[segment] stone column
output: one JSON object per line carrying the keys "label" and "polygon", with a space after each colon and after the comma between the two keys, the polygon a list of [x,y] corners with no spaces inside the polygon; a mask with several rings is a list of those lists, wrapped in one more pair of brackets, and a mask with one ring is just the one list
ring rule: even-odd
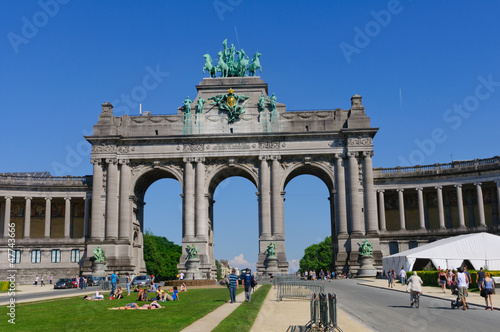
{"label": "stone column", "polygon": [[439,229],[446,229],[445,223],[444,206],[443,201],[442,186],[438,186],[434,187],[437,189],[438,209],[439,227]]}
{"label": "stone column", "polygon": [[103,188],[103,178],[102,159],[95,159],[95,158],[90,161],[93,163],[93,177],[92,194],[91,229],[90,235],[92,240],[96,241],[100,241],[104,239],[104,230],[103,209],[101,199]]}
{"label": "stone column", "polygon": [[196,223],[196,238],[204,240],[208,240],[208,219],[207,200],[205,196],[204,190],[205,186],[205,171],[204,158],[197,158],[196,168],[195,187],[195,191],[196,199],[195,203],[196,209],[196,213],[195,217]]}
{"label": "stone column", "polygon": [[25,210],[24,227],[24,231],[23,238],[28,239],[26,238],[30,238],[30,231],[31,225],[30,227],[31,215],[31,203],[32,197],[25,197],[26,202],[25,203]]}
{"label": "stone column", "polygon": [[281,166],[279,160],[281,156],[273,156],[271,167],[271,201],[272,207],[271,211],[272,221],[272,234],[275,239],[284,239],[283,222],[283,198],[280,186],[281,174]]}
{"label": "stone column", "polygon": [[362,205],[359,198],[359,191],[358,193],[359,182],[358,165],[357,158],[358,152],[348,152],[347,154],[349,158],[349,173],[350,195],[350,212],[351,220],[352,224],[351,235],[356,235],[360,236],[364,234],[362,222],[360,213]]}
{"label": "stone column", "polygon": [[404,202],[404,198],[403,193],[404,189],[397,189],[398,195],[399,209],[400,229],[401,230],[406,230],[405,215]]}
{"label": "stone column", "polygon": [[5,199],[6,200],[5,205],[4,224],[4,239],[8,238],[9,232],[9,228],[11,212],[11,204],[12,196],[6,196]]}
{"label": "stone column", "polygon": [[130,192],[131,172],[129,164],[129,160],[123,159],[119,161],[120,165],[120,184],[119,207],[119,239],[129,240],[131,235],[131,227],[132,223],[131,219],[130,196]]}
{"label": "stone column", "polygon": [[71,209],[71,198],[69,197],[65,197],[65,210],[64,229],[64,238],[70,238],[70,229]]}
{"label": "stone column", "polygon": [[424,230],[426,229],[425,224],[424,206],[423,197],[423,188],[421,187],[417,188],[416,188],[418,196],[418,200],[419,220],[419,229]]}
{"label": "stone column", "polygon": [[270,174],[268,161],[268,156],[260,156],[259,183],[259,192],[260,190],[259,199],[259,235],[264,239],[271,239],[271,202],[270,191],[271,193],[270,184]]}
{"label": "stone column", "polygon": [[482,183],[478,182],[480,183],[475,183],[476,188],[477,192],[478,216],[479,214],[479,227],[481,227],[485,228],[486,226],[485,218],[484,205],[482,189]]}
{"label": "stone column", "polygon": [[90,203],[91,195],[88,195],[88,194],[83,198],[85,202],[84,213],[84,239],[87,239],[89,236],[89,219],[90,207]]}
{"label": "stone column", "polygon": [[379,204],[379,211],[380,227],[380,231],[384,232],[387,230],[386,227],[385,205],[385,203],[384,194],[385,190],[378,190]]}
{"label": "stone column", "polygon": [[335,207],[336,214],[338,222],[338,235],[348,235],[347,222],[347,207],[346,198],[345,175],[344,168],[342,164],[344,155],[339,153],[334,154],[335,162],[335,178],[336,184]]}
{"label": "stone column", "polygon": [[118,238],[118,230],[119,226],[118,221],[118,170],[117,159],[107,159],[106,161],[108,165],[106,191],[107,189],[106,200],[106,240],[114,240]]}
{"label": "stone column", "polygon": [[458,210],[459,224],[459,228],[465,228],[465,224],[464,211],[462,193],[462,185],[460,184],[456,184],[458,185],[455,185],[457,193],[457,204]]}
{"label": "stone column", "polygon": [[51,199],[53,198],[47,197],[44,199],[46,200],[45,217],[45,225],[44,234],[45,238],[50,238],[51,230]]}
{"label": "stone column", "polygon": [[183,198],[183,241],[190,241],[194,240],[195,233],[194,204],[194,186],[195,182],[194,175],[194,171],[192,163],[192,158],[184,158],[185,166],[184,175]]}
{"label": "stone column", "polygon": [[377,219],[377,212],[376,195],[373,182],[373,170],[372,161],[373,151],[364,151],[363,154],[364,157],[363,162],[363,170],[364,192],[364,198],[365,216],[367,227],[367,234],[379,234]]}

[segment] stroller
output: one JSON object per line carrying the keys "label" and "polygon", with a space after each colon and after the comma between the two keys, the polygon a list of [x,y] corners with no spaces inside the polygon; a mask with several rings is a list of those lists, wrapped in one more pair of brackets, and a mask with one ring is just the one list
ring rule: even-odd
{"label": "stroller", "polygon": [[[457,299],[451,301],[451,307],[452,309],[457,308],[461,308],[459,307],[463,306],[461,299],[459,299],[458,294],[458,289],[457,285],[453,284],[452,283],[451,288],[452,295],[456,295],[457,297]],[[469,309],[469,305],[467,303],[466,305],[467,309]]]}

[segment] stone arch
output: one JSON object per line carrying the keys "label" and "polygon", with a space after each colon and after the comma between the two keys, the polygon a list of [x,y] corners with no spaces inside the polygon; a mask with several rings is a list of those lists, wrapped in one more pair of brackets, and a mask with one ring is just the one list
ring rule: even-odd
{"label": "stone arch", "polygon": [[225,165],[218,165],[209,173],[207,178],[205,192],[207,192],[212,196],[215,190],[220,183],[229,177],[238,176],[244,177],[254,184],[257,189],[258,187],[258,179],[257,174],[254,173],[254,169],[249,166],[244,164],[231,166]]}
{"label": "stone arch", "polygon": [[323,163],[315,163],[305,164],[297,162],[288,168],[285,172],[282,179],[283,179],[282,188],[284,190],[289,182],[294,178],[300,175],[305,175],[305,174],[314,176],[318,178],[324,182],[328,189],[329,193],[332,193],[334,189],[334,183],[335,183],[333,170]]}
{"label": "stone arch", "polygon": [[146,167],[141,167],[136,174],[133,174],[131,185],[131,190],[135,196],[139,201],[143,201],[145,193],[150,186],[156,181],[164,178],[168,178],[176,180],[181,184],[181,190],[183,187],[183,179],[181,171],[171,166],[160,166],[156,167],[148,166]]}

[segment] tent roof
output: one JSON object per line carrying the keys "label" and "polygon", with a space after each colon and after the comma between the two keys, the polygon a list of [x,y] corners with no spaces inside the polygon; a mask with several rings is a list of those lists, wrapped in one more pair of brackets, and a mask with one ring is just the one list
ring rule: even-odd
{"label": "tent roof", "polygon": [[500,236],[482,232],[483,233],[466,234],[452,237],[440,240],[415,248],[388,256],[387,258],[394,258],[403,256],[410,258],[449,259],[491,259],[500,258]]}

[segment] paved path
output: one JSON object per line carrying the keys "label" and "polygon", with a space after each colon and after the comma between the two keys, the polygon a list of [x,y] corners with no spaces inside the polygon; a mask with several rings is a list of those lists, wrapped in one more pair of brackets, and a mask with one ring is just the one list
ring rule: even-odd
{"label": "paved path", "polygon": [[[234,311],[237,307],[243,303],[245,299],[245,295],[244,291],[236,296],[236,303],[232,303],[228,302],[224,304],[215,310],[198,320],[181,331],[184,332],[193,332],[210,331],[214,329],[217,325]],[[256,287],[256,290],[260,288],[261,284]]]}

